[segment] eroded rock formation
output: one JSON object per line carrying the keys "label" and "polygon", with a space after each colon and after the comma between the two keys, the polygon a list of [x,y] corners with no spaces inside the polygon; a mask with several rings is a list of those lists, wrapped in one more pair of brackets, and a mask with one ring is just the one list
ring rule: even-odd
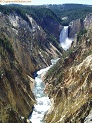
{"label": "eroded rock formation", "polygon": [[[89,113],[92,109],[92,49],[92,29],[88,29],[86,33],[81,35],[77,40],[77,42],[76,47],[69,49],[68,54],[67,52],[67,57],[64,55],[62,58],[48,73],[45,80],[46,85],[47,85],[45,89],[51,99],[52,103],[51,109],[50,109],[45,117],[46,122],[49,123],[82,123],[87,122],[85,119]],[[70,55],[68,55],[69,52]]]}
{"label": "eroded rock formation", "polygon": [[37,23],[31,16],[27,14],[23,17],[19,14],[15,12],[9,12],[11,13],[7,14],[0,13],[0,123],[21,123],[25,122],[28,117],[29,113],[32,112],[33,105],[36,103],[35,98],[32,92],[32,87],[34,82],[33,77],[33,72],[34,72],[39,69],[45,67],[49,65],[50,61],[53,57],[57,57],[61,55],[61,53],[62,49],[58,45],[56,46],[58,43],[54,37],[46,33],[43,28],[39,25]]}

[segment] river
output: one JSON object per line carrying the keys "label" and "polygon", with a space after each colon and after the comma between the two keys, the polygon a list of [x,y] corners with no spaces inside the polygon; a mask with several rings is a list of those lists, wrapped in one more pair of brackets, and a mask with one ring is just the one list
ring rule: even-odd
{"label": "river", "polygon": [[34,106],[33,112],[31,116],[30,117],[30,121],[33,123],[44,123],[43,118],[46,112],[47,112],[51,105],[49,97],[44,93],[44,89],[45,85],[41,78],[42,76],[43,75],[56,63],[59,59],[60,58],[51,60],[51,64],[52,63],[49,67],[42,69],[39,71],[37,71],[37,77],[35,77],[35,83],[33,91],[34,94],[37,102]]}
{"label": "river", "polygon": [[[43,74],[44,75],[55,63],[56,65],[56,63],[59,59],[59,58],[57,59],[53,59],[51,60],[51,64],[50,66],[45,68],[38,71],[37,72],[37,76],[35,78],[35,82],[33,92],[35,96],[37,102],[34,106],[33,112],[31,116],[30,117],[30,121],[33,123],[44,123],[43,119],[45,114],[48,110],[50,108],[51,104],[49,97],[44,93],[44,89],[45,85],[41,78]],[[72,40],[68,38],[68,26],[64,26],[64,27],[60,34],[60,45],[61,45],[63,49],[67,50],[70,46],[72,42]]]}

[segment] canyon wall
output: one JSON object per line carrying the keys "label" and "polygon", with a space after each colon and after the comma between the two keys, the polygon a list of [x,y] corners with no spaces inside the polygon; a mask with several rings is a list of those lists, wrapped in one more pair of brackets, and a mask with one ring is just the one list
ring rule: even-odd
{"label": "canyon wall", "polygon": [[[3,13],[0,13],[0,110],[0,123],[21,123],[26,122],[25,117],[27,119],[29,115],[32,111],[33,105],[36,103],[35,98],[32,92],[32,88],[34,83],[34,79],[33,78],[34,72],[41,68],[43,68],[49,65],[52,58],[61,56],[62,51],[63,51],[59,46],[54,34],[53,35],[53,36],[47,33],[47,32],[42,26],[38,24],[34,18],[26,13],[25,16],[23,13],[22,15],[15,11],[12,12],[12,11],[7,14]],[[60,26],[59,22],[57,26]],[[53,25],[52,23],[54,29],[55,24]]]}
{"label": "canyon wall", "polygon": [[81,33],[81,35],[80,36],[76,38],[76,46],[73,47],[68,50],[62,57],[55,66],[50,69],[46,76],[45,81],[46,84],[45,91],[48,95],[51,100],[52,103],[51,108],[47,113],[47,114],[45,117],[46,122],[49,123],[86,123],[88,119],[88,122],[91,122],[92,119],[90,118],[87,119],[88,114],[91,113],[92,107],[92,49],[92,28],[85,28],[87,29],[85,33]]}

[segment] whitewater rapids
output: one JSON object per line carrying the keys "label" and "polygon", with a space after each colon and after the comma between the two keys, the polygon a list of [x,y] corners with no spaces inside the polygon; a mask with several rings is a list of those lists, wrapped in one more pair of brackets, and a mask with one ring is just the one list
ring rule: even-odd
{"label": "whitewater rapids", "polygon": [[48,110],[50,108],[51,104],[49,97],[44,93],[44,89],[45,85],[41,78],[43,74],[44,75],[55,63],[56,65],[56,63],[59,59],[60,58],[51,60],[51,64],[52,63],[49,67],[42,69],[39,71],[37,71],[37,76],[35,78],[35,83],[33,91],[34,94],[37,102],[34,106],[33,112],[31,116],[30,115],[29,120],[33,123],[44,123],[43,119],[45,114]]}

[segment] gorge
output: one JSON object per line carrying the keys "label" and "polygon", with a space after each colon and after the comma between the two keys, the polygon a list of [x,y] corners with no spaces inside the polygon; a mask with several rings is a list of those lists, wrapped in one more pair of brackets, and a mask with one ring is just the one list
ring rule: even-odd
{"label": "gorge", "polygon": [[[11,5],[0,5],[0,123],[30,123],[28,122],[37,123],[88,123],[92,121],[92,66],[92,8],[91,6],[72,4],[65,4],[63,5],[53,5],[33,6]],[[28,114],[32,114],[30,118]]]}
{"label": "gorge", "polygon": [[35,78],[35,84],[33,90],[33,92],[36,98],[36,102],[37,101],[34,107],[32,114],[29,118],[32,123],[37,123],[35,122],[40,123],[44,123],[44,117],[46,113],[50,107],[51,106],[50,103],[51,103],[49,97],[45,93],[44,88],[45,90],[45,84],[42,79],[50,68],[54,65],[56,64],[56,62],[60,59],[58,58],[56,59],[52,59],[51,61],[51,65],[46,68],[42,69],[39,71],[37,71],[37,76]]}
{"label": "gorge", "polygon": [[[52,59],[51,62],[53,64],[48,67],[41,70],[37,72],[37,77],[35,77],[35,83],[33,91],[34,94],[37,102],[37,104],[35,104],[32,114],[29,118],[32,123],[44,123],[43,119],[46,113],[50,108],[51,107],[50,102],[50,101],[49,97],[47,97],[44,91],[45,87],[45,84],[42,80],[42,78],[51,67],[56,64],[56,63],[60,58],[55,59],[57,60]],[[64,27],[61,32],[60,35],[60,43],[61,47],[65,50],[69,49],[70,45],[71,46],[72,41],[73,40],[68,38],[68,32],[69,34],[68,30],[68,26],[64,26]]]}
{"label": "gorge", "polygon": [[49,96],[48,98],[44,91],[45,84],[44,83],[42,80],[42,78],[41,78],[45,71],[46,72],[49,68],[50,67],[42,69],[42,73],[41,70],[37,72],[37,77],[35,77],[35,83],[33,91],[34,94],[37,102],[36,103],[34,106],[34,108],[32,114],[29,118],[32,123],[43,123],[43,119],[46,112],[50,107],[50,101]]}
{"label": "gorge", "polygon": [[[49,34],[49,29],[47,29],[48,33],[43,29],[42,25],[40,25],[36,22],[37,20],[33,18],[33,16],[28,13],[29,12],[23,14],[21,8],[24,9],[26,8],[22,6],[18,8],[15,6],[12,10],[12,6],[0,6],[0,12],[1,10],[0,17],[0,93],[0,107],[1,111],[0,116],[0,122],[3,123],[22,123],[28,118],[29,114],[32,110],[36,100],[32,92],[32,88],[34,81],[33,77],[34,79],[33,73],[38,70],[42,68],[44,68],[50,65],[50,60],[55,57],[61,56],[62,50],[56,40],[55,37]],[[50,12],[51,11],[47,9],[42,13],[46,13],[48,11],[52,14],[51,15],[47,15],[50,13],[44,14],[46,15],[54,21],[53,24],[56,22],[59,29],[60,24],[57,20],[53,19],[55,18],[55,14],[52,12]],[[40,9],[39,12],[41,12]],[[43,25],[44,27],[44,22]]]}

